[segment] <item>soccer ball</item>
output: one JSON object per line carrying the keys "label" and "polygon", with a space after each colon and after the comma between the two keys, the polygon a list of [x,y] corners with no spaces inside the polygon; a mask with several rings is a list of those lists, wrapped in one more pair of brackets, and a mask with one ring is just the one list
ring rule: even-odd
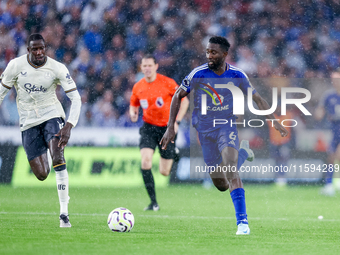
{"label": "soccer ball", "polygon": [[134,217],[130,210],[127,209],[122,207],[119,207],[110,212],[107,222],[108,226],[112,231],[117,232],[128,232],[133,228],[134,224]]}

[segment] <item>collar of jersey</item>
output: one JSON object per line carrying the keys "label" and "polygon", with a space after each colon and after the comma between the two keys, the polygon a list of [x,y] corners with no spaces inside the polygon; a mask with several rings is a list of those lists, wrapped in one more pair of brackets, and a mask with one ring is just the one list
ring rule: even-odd
{"label": "collar of jersey", "polygon": [[[228,71],[229,71],[230,67],[229,69],[230,66],[227,62],[226,64],[226,69],[224,73],[220,75],[219,75],[212,71],[216,76],[221,77]],[[210,70],[210,69],[209,68],[209,70]]]}
{"label": "collar of jersey", "polygon": [[30,61],[29,56],[27,53],[27,60],[30,65],[36,69],[41,67],[45,65],[47,61],[47,55],[46,58],[43,64],[38,66],[35,65]]}

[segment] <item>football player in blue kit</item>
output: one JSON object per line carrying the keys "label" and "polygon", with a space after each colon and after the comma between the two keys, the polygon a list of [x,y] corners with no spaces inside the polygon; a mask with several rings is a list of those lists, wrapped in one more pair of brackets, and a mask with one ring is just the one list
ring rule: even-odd
{"label": "football player in blue kit", "polygon": [[314,115],[316,120],[322,120],[326,116],[329,121],[331,125],[332,137],[331,143],[328,149],[328,162],[329,166],[326,174],[325,185],[321,191],[321,194],[328,196],[335,196],[335,190],[332,183],[334,168],[335,160],[340,160],[340,108],[340,69],[339,69],[331,73],[331,80],[333,87],[332,89],[326,91],[321,99],[317,108]]}
{"label": "football player in blue kit", "polygon": [[[251,233],[248,224],[246,209],[245,196],[242,182],[237,171],[246,160],[253,161],[254,155],[247,141],[242,141],[239,150],[239,143],[236,125],[236,117],[233,113],[233,101],[238,98],[239,94],[233,99],[233,95],[230,90],[237,91],[241,90],[246,95],[249,87],[251,91],[253,99],[260,110],[269,110],[269,105],[251,85],[246,74],[240,69],[226,63],[226,59],[230,45],[227,39],[219,36],[215,36],[210,38],[206,48],[207,63],[196,68],[183,80],[181,85],[176,92],[172,100],[168,128],[161,141],[162,148],[166,148],[169,143],[174,141],[175,136],[174,125],[179,108],[181,99],[194,90],[194,109],[192,117],[192,123],[198,132],[204,160],[207,166],[220,166],[220,169],[228,169],[228,171],[210,171],[210,176],[216,188],[220,191],[225,191],[229,189],[235,210],[238,228],[236,235],[247,235]],[[289,133],[279,122],[275,121],[273,114],[268,114],[267,119],[273,120],[270,122],[281,134],[281,136],[285,136]],[[207,101],[207,93],[213,99]],[[223,120],[224,125],[216,125]],[[227,90],[226,88],[225,84],[229,85]]]}

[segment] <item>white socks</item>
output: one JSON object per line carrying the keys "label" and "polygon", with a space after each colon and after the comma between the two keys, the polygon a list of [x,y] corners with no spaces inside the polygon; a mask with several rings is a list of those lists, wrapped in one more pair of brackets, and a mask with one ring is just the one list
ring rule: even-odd
{"label": "white socks", "polygon": [[60,205],[60,214],[63,214],[68,215],[68,208],[69,196],[68,174],[67,169],[60,171],[55,171],[56,174],[56,178],[58,193]]}

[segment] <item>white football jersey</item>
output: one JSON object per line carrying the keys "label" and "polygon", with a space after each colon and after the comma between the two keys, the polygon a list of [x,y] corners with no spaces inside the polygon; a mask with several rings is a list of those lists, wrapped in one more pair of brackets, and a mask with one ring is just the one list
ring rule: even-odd
{"label": "white football jersey", "polygon": [[77,90],[75,82],[72,79],[66,66],[53,59],[48,57],[45,63],[40,66],[36,66],[30,62],[28,55],[24,55],[10,61],[8,65],[3,73],[1,82],[4,87],[9,89],[14,86],[17,92],[17,105],[20,118],[20,128],[22,132],[27,129],[40,124],[52,118],[61,117],[65,120],[65,113],[60,102],[57,97],[56,92],[57,85],[61,85],[66,93]]}

